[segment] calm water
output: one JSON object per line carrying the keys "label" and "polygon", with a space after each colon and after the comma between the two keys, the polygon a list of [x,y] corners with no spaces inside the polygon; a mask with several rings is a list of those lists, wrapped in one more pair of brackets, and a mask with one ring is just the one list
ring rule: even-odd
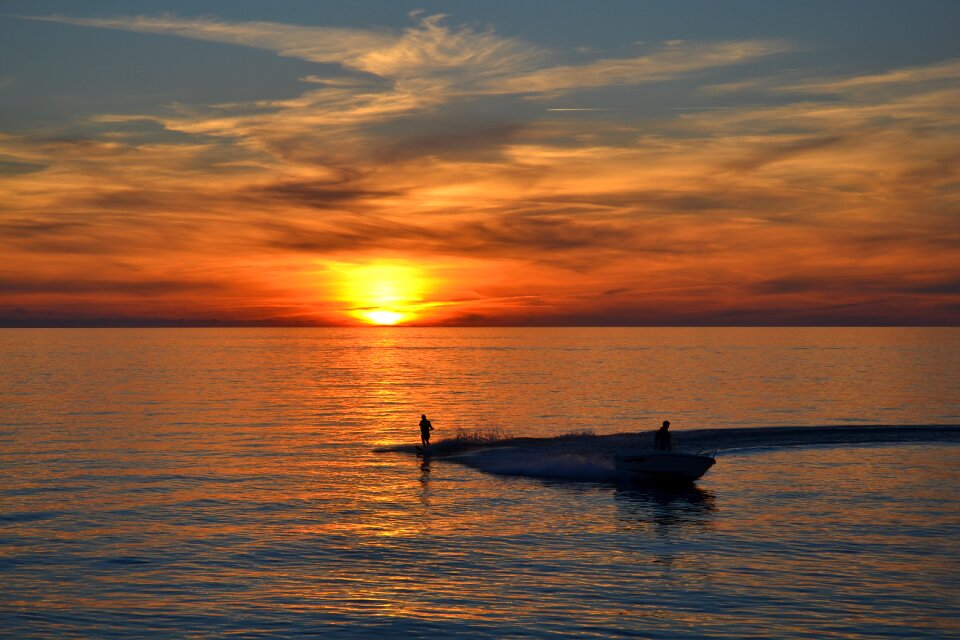
{"label": "calm water", "polygon": [[834,425],[960,423],[960,329],[414,329],[314,330],[1,330],[0,346],[0,635],[11,637],[379,636],[739,638],[960,638],[960,445],[949,442],[784,446],[721,452],[716,467],[690,489],[656,489],[563,475],[532,452],[521,477],[376,449],[417,439],[417,419],[426,411],[443,439],[459,429],[499,427],[518,435],[554,436],[590,428],[599,434],[650,429],[669,417],[682,441],[683,431],[702,428]]}

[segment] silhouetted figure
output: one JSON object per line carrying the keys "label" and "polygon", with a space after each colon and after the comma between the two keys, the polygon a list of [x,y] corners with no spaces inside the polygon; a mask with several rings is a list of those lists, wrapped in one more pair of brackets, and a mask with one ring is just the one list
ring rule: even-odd
{"label": "silhouetted figure", "polygon": [[670,423],[669,421],[664,421],[661,428],[656,431],[654,439],[654,450],[671,451],[672,449],[672,437],[668,430]]}
{"label": "silhouetted figure", "polygon": [[431,423],[423,413],[419,424],[421,435],[421,440],[422,444],[425,449],[429,448],[430,435],[430,431],[435,430]]}

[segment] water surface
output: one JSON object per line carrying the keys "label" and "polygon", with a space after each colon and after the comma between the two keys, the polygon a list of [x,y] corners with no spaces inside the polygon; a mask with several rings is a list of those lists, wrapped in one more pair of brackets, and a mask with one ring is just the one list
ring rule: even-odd
{"label": "water surface", "polygon": [[518,435],[548,437],[589,428],[601,435],[653,428],[667,417],[679,438],[701,428],[748,428],[760,435],[771,425],[849,425],[854,435],[862,424],[947,424],[960,422],[960,332],[954,329],[606,329],[312,330],[0,330],[0,604],[3,635],[14,637],[342,636],[587,637],[958,638],[960,446],[935,436],[899,442],[772,443],[755,450],[726,446],[715,468],[692,488],[668,489],[624,484],[608,477],[568,473],[534,449],[525,459],[524,476],[380,449],[416,439],[419,413],[428,412],[442,438],[458,429],[497,426]]}

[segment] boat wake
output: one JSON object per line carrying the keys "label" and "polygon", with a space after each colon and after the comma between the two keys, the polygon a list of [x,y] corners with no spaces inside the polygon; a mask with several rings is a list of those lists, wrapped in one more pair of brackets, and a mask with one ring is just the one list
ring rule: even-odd
{"label": "boat wake", "polygon": [[[614,465],[614,456],[625,451],[650,448],[653,441],[653,431],[605,435],[569,435],[550,438],[508,438],[487,443],[459,442],[455,439],[437,441],[432,448],[432,458],[452,461],[489,473],[500,475],[599,482],[617,482],[625,479]],[[960,425],[863,425],[857,426],[782,427],[707,429],[673,432],[675,448],[685,452],[717,451],[717,456],[747,450],[778,449],[791,447],[913,443],[960,443]],[[413,445],[398,445],[377,450],[412,453],[417,452]]]}

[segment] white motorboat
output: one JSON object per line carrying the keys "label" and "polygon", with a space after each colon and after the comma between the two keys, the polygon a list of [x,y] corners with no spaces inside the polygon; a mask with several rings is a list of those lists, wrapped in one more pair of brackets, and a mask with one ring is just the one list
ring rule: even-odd
{"label": "white motorboat", "polygon": [[710,455],[685,453],[669,451],[650,450],[646,451],[625,452],[614,456],[614,462],[616,470],[632,479],[660,480],[688,482],[698,479],[706,473],[715,463],[715,459]]}

